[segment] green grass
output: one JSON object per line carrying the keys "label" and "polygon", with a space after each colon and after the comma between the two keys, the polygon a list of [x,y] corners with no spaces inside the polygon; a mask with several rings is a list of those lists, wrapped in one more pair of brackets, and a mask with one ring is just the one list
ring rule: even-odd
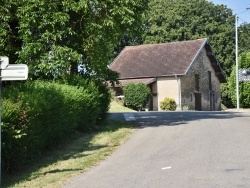
{"label": "green grass", "polygon": [[[95,131],[88,133],[82,133],[76,132],[70,140],[58,147],[53,151],[49,151],[39,159],[24,167],[15,173],[3,176],[2,181],[2,187],[6,187],[21,188],[25,187],[48,188],[55,188],[60,187],[71,178],[85,172],[92,167],[98,164],[109,156],[123,143],[130,138],[133,131],[133,128],[131,124],[127,122],[111,120],[107,120],[103,125],[97,126]],[[113,100],[111,103],[109,112],[132,112],[134,111],[119,104],[117,101]]]}
{"label": "green grass", "polygon": [[136,111],[129,108],[125,107],[120,104],[115,100],[112,100],[111,103],[109,111],[109,112],[113,113],[111,112],[134,112]]}
{"label": "green grass", "polygon": [[60,146],[53,151],[50,151],[43,156],[33,164],[25,167],[20,171],[8,176],[3,177],[3,187],[12,187],[19,188],[23,187],[50,188],[56,188],[61,186],[71,178],[85,172],[92,167],[99,164],[102,161],[108,156],[112,154],[117,148],[129,138],[133,131],[131,124],[121,121],[107,120],[104,125],[96,127],[96,131],[89,133],[75,133],[74,137],[65,144]]}

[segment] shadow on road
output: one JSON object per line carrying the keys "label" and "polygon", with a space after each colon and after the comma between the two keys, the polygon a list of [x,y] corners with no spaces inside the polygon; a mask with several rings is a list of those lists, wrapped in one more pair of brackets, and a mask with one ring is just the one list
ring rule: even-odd
{"label": "shadow on road", "polygon": [[197,121],[207,119],[214,119],[212,120],[221,119],[230,119],[238,117],[246,117],[246,116],[250,117],[250,114],[243,113],[239,112],[200,112],[194,111],[196,112],[153,112],[148,114],[144,113],[138,113],[138,115],[136,115],[139,126],[173,126],[182,125],[192,121]]}
{"label": "shadow on road", "polygon": [[[201,111],[203,112],[193,111],[190,111],[186,112],[129,112],[125,114],[132,114],[134,115],[136,119],[136,123],[139,127],[156,126],[173,126],[182,125],[192,121],[197,121],[207,119],[230,119],[240,117],[249,117],[250,119],[250,113],[237,112],[233,111],[224,111],[210,112],[212,111],[207,112]],[[116,119],[124,120],[123,113],[112,113],[109,117]]]}

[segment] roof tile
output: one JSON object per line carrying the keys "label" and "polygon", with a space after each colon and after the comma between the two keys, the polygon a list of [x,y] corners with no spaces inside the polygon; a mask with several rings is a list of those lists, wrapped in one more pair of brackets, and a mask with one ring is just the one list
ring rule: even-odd
{"label": "roof tile", "polygon": [[116,71],[120,73],[120,79],[128,78],[149,77],[161,76],[184,75],[193,61],[199,51],[204,44],[207,39],[196,39],[198,40],[193,40],[181,42],[176,42],[157,44],[151,44],[125,47],[123,51],[119,55],[110,66],[110,69]]}

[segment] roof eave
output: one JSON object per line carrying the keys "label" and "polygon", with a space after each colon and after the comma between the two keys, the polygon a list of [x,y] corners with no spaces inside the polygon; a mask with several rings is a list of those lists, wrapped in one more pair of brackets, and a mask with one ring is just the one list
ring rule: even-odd
{"label": "roof eave", "polygon": [[182,76],[186,74],[172,74],[170,75],[160,75],[150,76],[146,76],[132,77],[126,77],[118,78],[118,80],[122,80],[133,79],[138,79],[147,78],[151,78],[166,77],[171,77]]}

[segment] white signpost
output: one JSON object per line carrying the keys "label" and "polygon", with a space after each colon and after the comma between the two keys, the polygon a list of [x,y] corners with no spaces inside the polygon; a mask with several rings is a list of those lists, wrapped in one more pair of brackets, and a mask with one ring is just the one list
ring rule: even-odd
{"label": "white signpost", "polygon": [[1,178],[2,176],[1,172],[2,162],[1,164],[2,159],[2,155],[1,151],[2,149],[1,147],[2,143],[1,132],[2,132],[1,128],[1,124],[2,106],[1,101],[2,81],[9,81],[22,80],[26,80],[28,77],[28,66],[24,64],[9,64],[9,58],[5,56],[0,56],[0,111],[1,109],[0,114],[0,187],[1,185]]}
{"label": "white signpost", "polygon": [[9,58],[5,56],[1,56],[3,57],[0,57],[0,63],[1,61],[0,66],[1,70],[2,69],[6,68],[9,64]]}
{"label": "white signpost", "polygon": [[11,64],[6,67],[6,68],[1,70],[1,77],[2,81],[7,81],[22,80],[26,80],[28,77],[28,66],[24,64]]}

